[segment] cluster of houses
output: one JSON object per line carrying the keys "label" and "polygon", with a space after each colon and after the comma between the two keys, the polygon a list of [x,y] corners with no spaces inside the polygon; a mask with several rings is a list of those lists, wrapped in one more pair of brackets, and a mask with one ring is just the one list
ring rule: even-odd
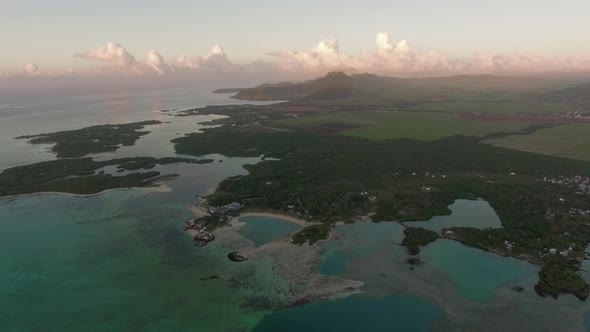
{"label": "cluster of houses", "polygon": [[236,202],[233,202],[226,205],[221,206],[217,207],[212,206],[208,207],[207,211],[212,215],[222,215],[227,214],[230,212],[240,210],[242,207],[242,205]]}
{"label": "cluster of houses", "polygon": [[[192,230],[195,235],[194,236],[195,245],[200,247],[205,246],[210,242],[214,240],[215,238],[211,231],[207,228],[206,223],[205,217],[201,217],[197,218],[192,218],[185,222],[183,227],[184,231]],[[232,203],[225,205],[217,207],[210,206],[207,209],[208,214],[213,215],[221,215],[225,215],[233,211],[236,211],[242,208],[242,205],[236,202],[232,202]],[[203,208],[206,207],[206,200],[201,198],[197,203],[196,206]]]}
{"label": "cluster of houses", "polygon": [[[564,257],[568,257],[568,256],[572,250],[573,252],[573,245],[574,247],[573,243],[569,248],[561,250],[559,250],[555,248],[551,248],[549,249],[545,248],[544,251],[539,252],[539,257],[543,257],[549,254],[553,255],[558,254]],[[517,243],[510,241],[506,240],[505,239],[504,244],[507,250],[511,251],[516,244]]]}
{"label": "cluster of houses", "polygon": [[366,192],[361,192],[360,195],[367,198],[371,203],[373,203],[377,201],[377,197],[373,195],[370,195],[368,192],[364,191]]}
{"label": "cluster of houses", "polygon": [[206,246],[207,244],[215,239],[214,235],[206,229],[205,222],[202,218],[193,218],[185,222],[184,227],[183,226],[184,231],[190,230],[194,230],[195,232],[194,240],[196,245],[200,247]]}
{"label": "cluster of houses", "polygon": [[569,187],[576,188],[578,194],[590,194],[590,177],[577,175],[579,176],[575,176],[567,177],[563,176],[556,178],[544,177],[541,181],[548,183],[567,186]]}
{"label": "cluster of houses", "polygon": [[[428,171],[426,171],[423,175],[424,177],[435,178],[439,177],[445,179],[446,177],[446,175],[444,174],[440,174],[432,173]],[[416,172],[412,172],[411,175],[414,176],[421,176]],[[399,173],[395,173],[395,175],[399,175]]]}
{"label": "cluster of houses", "polygon": [[590,216],[590,210],[586,210],[574,208],[571,208],[569,212],[569,214],[574,215],[586,216]]}
{"label": "cluster of houses", "polygon": [[572,111],[567,112],[548,112],[544,113],[524,112],[510,114],[513,115],[521,116],[550,117],[556,117],[569,119],[586,120],[590,120],[590,115],[586,112]]}
{"label": "cluster of houses", "polygon": [[516,243],[511,241],[506,240],[505,239],[504,244],[506,248],[507,249],[511,251]]}
{"label": "cluster of houses", "polygon": [[568,247],[570,248],[559,250],[555,248],[547,249],[544,250],[548,253],[546,253],[540,252],[538,256],[542,258],[548,254],[553,255],[558,254],[564,257],[568,257],[568,256],[573,249],[572,247]]}

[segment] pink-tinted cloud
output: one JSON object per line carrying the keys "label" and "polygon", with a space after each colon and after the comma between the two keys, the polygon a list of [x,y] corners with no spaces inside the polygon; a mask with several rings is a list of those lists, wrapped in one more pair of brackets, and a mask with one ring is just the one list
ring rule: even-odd
{"label": "pink-tinted cloud", "polygon": [[91,60],[96,60],[105,62],[115,67],[122,69],[126,71],[132,71],[134,67],[137,63],[134,56],[129,53],[126,48],[116,43],[110,42],[103,46],[91,51],[80,52],[75,55],[78,57]]}
{"label": "pink-tinted cloud", "polygon": [[485,52],[475,52],[473,56],[472,69],[487,73],[515,73],[545,72],[568,71],[572,72],[579,71],[586,71],[590,70],[590,58],[578,58],[548,57],[532,56],[520,54],[504,55]]}
{"label": "pink-tinted cloud", "polygon": [[338,46],[338,41],[332,38],[321,42],[314,48],[308,51],[282,51],[270,53],[275,56],[292,60],[289,64],[283,67],[293,70],[324,71],[345,68],[350,71],[370,72],[380,74],[421,74],[426,72],[440,74],[457,73],[465,69],[465,64],[450,59],[445,53],[437,52],[429,52],[422,54],[418,54],[411,43],[406,40],[394,42],[388,33],[378,33],[375,39],[375,49],[371,51],[366,51],[358,55],[350,55],[342,53]]}
{"label": "pink-tinted cloud", "polygon": [[182,69],[211,71],[220,71],[222,72],[239,70],[240,65],[236,64],[229,60],[223,48],[218,45],[214,45],[212,49],[208,55],[191,57],[182,56],[177,59],[175,63],[175,66]]}
{"label": "pink-tinted cloud", "polygon": [[24,67],[24,72],[26,76],[33,77],[39,75],[39,67],[31,62]]}
{"label": "pink-tinted cloud", "polygon": [[155,72],[160,75],[164,75],[172,71],[171,67],[166,62],[158,51],[153,49],[148,52],[146,57],[145,64]]}
{"label": "pink-tinted cloud", "polygon": [[498,74],[528,74],[552,72],[590,71],[590,60],[582,58],[537,57],[517,54],[511,55],[503,55],[480,52],[475,53],[471,59],[460,60],[451,58],[444,52],[431,51],[423,53],[417,52],[409,41],[405,40],[394,42],[388,33],[377,33],[375,40],[375,49],[356,55],[345,54],[341,51],[337,40],[332,38],[322,41],[315,47],[309,50],[286,50],[274,52],[268,54],[290,61],[280,67],[290,71],[304,70],[311,71],[324,71],[345,68],[349,70],[389,75],[440,75],[485,73]]}
{"label": "pink-tinted cloud", "polygon": [[321,41],[309,49],[303,50],[282,50],[269,53],[278,60],[273,62],[255,61],[248,64],[240,64],[232,61],[221,46],[215,45],[206,56],[182,56],[171,62],[167,62],[164,56],[154,49],[149,51],[144,59],[138,59],[122,45],[111,42],[94,50],[81,52],[75,55],[80,58],[102,62],[107,65],[88,69],[71,69],[67,71],[42,72],[33,64],[27,65],[23,73],[28,76],[81,76],[126,74],[127,75],[155,75],[162,76],[196,74],[214,75],[216,73],[239,74],[262,74],[286,77],[290,75],[320,75],[328,71],[367,72],[381,75],[420,76],[429,76],[488,73],[493,74],[533,74],[551,72],[567,72],[590,71],[590,58],[544,57],[519,54],[507,55],[478,51],[469,59],[455,59],[443,52],[431,51],[423,52],[416,50],[410,41],[403,39],[395,41],[388,33],[382,32],[376,35],[372,49],[356,54],[350,54],[345,52],[336,38],[329,38]]}
{"label": "pink-tinted cloud", "polygon": [[147,54],[144,62],[137,60],[135,56],[129,53],[125,47],[117,43],[110,42],[105,45],[94,50],[77,53],[76,56],[84,59],[100,61],[106,63],[107,67],[89,71],[90,73],[111,72],[109,71],[121,72],[127,74],[147,74],[154,73],[160,75],[169,74],[172,70],[168,63],[164,59],[162,55],[155,49],[150,50]]}
{"label": "pink-tinted cloud", "polygon": [[338,40],[331,38],[319,42],[315,47],[309,50],[296,51],[292,50],[281,51],[268,53],[276,57],[295,61],[287,65],[278,66],[286,70],[307,70],[311,71],[316,70],[329,69],[350,70],[347,63],[351,63],[351,59],[346,55],[341,53],[340,50]]}

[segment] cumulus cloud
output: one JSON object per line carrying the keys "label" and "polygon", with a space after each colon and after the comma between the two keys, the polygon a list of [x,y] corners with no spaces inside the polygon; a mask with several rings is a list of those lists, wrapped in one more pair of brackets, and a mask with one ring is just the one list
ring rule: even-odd
{"label": "cumulus cloud", "polygon": [[554,58],[538,57],[519,54],[505,55],[482,52],[476,52],[471,59],[464,59],[460,60],[451,58],[444,52],[431,51],[420,53],[415,50],[411,42],[403,39],[395,43],[388,33],[382,32],[375,36],[375,49],[356,55],[349,55],[342,52],[336,39],[332,38],[322,41],[315,47],[309,50],[284,50],[268,54],[290,61],[279,67],[291,71],[305,70],[310,71],[320,71],[335,70],[345,68],[352,71],[370,72],[380,74],[396,75],[400,74],[411,75],[440,75],[490,73],[495,74],[525,74],[549,72],[590,70],[590,60],[581,58]]}
{"label": "cumulus cloud", "polygon": [[105,62],[109,64],[127,71],[132,71],[134,67],[137,63],[135,57],[128,52],[126,48],[118,44],[113,42],[109,42],[104,46],[98,48],[94,50],[77,53],[76,56],[86,59],[93,60],[97,60]]}
{"label": "cumulus cloud", "polygon": [[39,67],[31,62],[24,67],[24,72],[26,76],[33,77],[39,75]]}
{"label": "cumulus cloud", "polygon": [[472,64],[472,71],[478,71],[488,73],[516,73],[545,72],[567,71],[571,72],[578,71],[586,71],[590,70],[590,58],[584,58],[545,57],[520,54],[503,55],[479,51],[474,53]]}
{"label": "cumulus cloud", "polygon": [[92,71],[92,72],[117,71],[129,74],[153,74],[164,75],[170,73],[172,70],[171,66],[165,61],[163,56],[155,49],[150,50],[147,54],[143,62],[139,60],[133,55],[123,46],[117,43],[110,42],[105,45],[94,50],[76,53],[76,56],[84,59],[100,61],[108,64],[107,68]]}
{"label": "cumulus cloud", "polygon": [[332,38],[319,42],[317,46],[310,50],[300,51],[282,51],[270,53],[271,55],[293,61],[281,67],[290,70],[305,70],[309,71],[326,70],[332,70],[363,71],[379,73],[415,73],[430,69],[435,69],[441,71],[455,69],[456,65],[443,53],[430,52],[423,55],[417,55],[411,43],[404,39],[395,44],[388,33],[378,33],[375,39],[375,50],[354,56],[341,52],[337,39]]}
{"label": "cumulus cloud", "polygon": [[[161,76],[186,73],[215,75],[216,73],[281,75],[285,77],[296,75],[303,76],[320,75],[328,71],[367,72],[383,75],[418,76],[427,76],[488,73],[493,74],[530,74],[534,73],[590,71],[590,58],[543,57],[520,54],[498,54],[481,51],[475,52],[470,59],[455,59],[443,52],[431,51],[418,51],[410,41],[403,39],[394,40],[389,33],[381,32],[376,35],[372,49],[355,54],[351,54],[344,52],[338,40],[334,38],[323,39],[311,48],[303,50],[284,50],[267,53],[279,60],[274,62],[255,61],[248,64],[233,63],[220,45],[215,45],[207,55],[181,56],[169,63],[156,49],[150,50],[144,58],[137,58],[122,45],[112,42],[93,50],[76,53],[77,57],[101,62],[107,65],[94,68],[52,72],[43,72],[41,76],[73,76],[110,74],[145,75],[156,75]],[[23,69],[26,76],[40,76],[37,65],[29,64]]]}
{"label": "cumulus cloud", "polygon": [[146,57],[145,64],[158,74],[161,75],[165,75],[171,71],[171,67],[166,63],[161,54],[155,49],[151,49],[148,53]]}
{"label": "cumulus cloud", "polygon": [[177,59],[175,63],[176,68],[177,67],[186,69],[212,71],[210,70],[225,71],[239,70],[240,65],[236,64],[229,60],[223,48],[218,45],[214,45],[208,55],[191,57],[182,56]]}
{"label": "cumulus cloud", "polygon": [[351,63],[351,59],[346,55],[341,53],[338,41],[334,38],[330,38],[319,42],[316,46],[309,50],[298,51],[288,50],[269,53],[270,55],[281,58],[296,61],[288,65],[279,66],[286,70],[300,70],[335,69],[344,70],[351,69],[347,63]]}
{"label": "cumulus cloud", "polygon": [[341,52],[337,40],[333,38],[322,41],[315,47],[306,51],[282,51],[269,53],[274,56],[291,60],[289,64],[282,66],[290,70],[306,70],[311,71],[345,69],[351,71],[357,71],[387,74],[412,73],[416,74],[431,71],[429,72],[445,73],[464,69],[464,65],[460,62],[451,60],[445,53],[435,52],[429,52],[422,54],[418,54],[411,43],[406,40],[394,42],[388,33],[381,32],[376,35],[375,42],[375,49],[371,51],[366,51],[358,55],[349,55]]}

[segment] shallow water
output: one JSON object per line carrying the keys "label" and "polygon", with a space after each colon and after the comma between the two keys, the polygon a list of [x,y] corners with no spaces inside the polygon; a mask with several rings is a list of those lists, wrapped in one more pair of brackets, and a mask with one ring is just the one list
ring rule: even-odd
{"label": "shallow water", "polygon": [[347,276],[347,266],[353,258],[368,255],[385,245],[398,244],[403,240],[403,226],[397,223],[390,222],[374,223],[367,222],[365,223],[349,224],[336,227],[333,232],[332,238],[336,241],[329,241],[321,244],[324,249],[324,258],[319,270],[322,275]]}
{"label": "shallow water", "polygon": [[442,318],[441,313],[433,306],[417,297],[405,294],[400,294],[385,297],[375,298],[363,296],[352,296],[341,300],[325,301],[276,312],[267,316],[254,328],[253,332],[273,332],[278,331],[291,332],[306,331],[310,332],[317,331],[369,331],[373,332],[388,331],[430,331],[435,320]]}
{"label": "shallow water", "polygon": [[502,257],[476,249],[469,248],[457,242],[441,239],[422,249],[421,258],[450,278],[463,296],[467,299],[475,301],[484,301],[490,299],[498,288],[505,285],[512,287],[522,286],[522,279],[539,272],[539,268],[524,261]]}
{"label": "shallow water", "polygon": [[231,264],[226,257],[227,249],[222,246],[213,246],[196,250],[190,237],[182,232],[181,225],[191,214],[186,207],[195,196],[229,175],[244,174],[241,166],[245,161],[233,159],[224,161],[225,173],[214,172],[209,165],[175,165],[176,169],[188,168],[180,178],[167,183],[174,191],[161,193],[138,190],[118,190],[87,198],[58,195],[34,195],[11,200],[0,200],[0,233],[4,235],[0,245],[0,323],[3,331],[41,330],[46,331],[79,331],[91,326],[96,330],[183,331],[212,331],[246,326],[260,314],[240,309],[240,303],[246,300],[247,294],[233,288],[224,280],[200,281],[212,275],[228,278],[240,272],[241,266]]}
{"label": "shallow water", "polygon": [[425,221],[416,221],[406,222],[405,225],[412,227],[422,227],[440,233],[443,228],[456,227],[472,227],[481,229],[488,228],[502,228],[501,221],[494,210],[486,200],[468,200],[460,199],[450,205],[451,215],[445,216],[436,216],[429,220]]}
{"label": "shallow water", "polygon": [[[218,118],[219,116],[172,117],[173,112],[162,112],[162,110],[180,110],[212,105],[224,105],[241,103],[230,98],[230,94],[212,94],[213,87],[184,87],[182,88],[156,89],[139,91],[119,91],[108,94],[103,94],[63,97],[44,96],[37,99],[29,98],[16,101],[0,108],[0,169],[42,161],[55,159],[55,155],[49,151],[52,145],[31,145],[25,140],[15,140],[14,137],[25,135],[77,129],[93,125],[125,123],[148,120],[157,120],[170,123],[163,125],[147,126],[145,130],[153,132],[152,134],[141,137],[135,146],[120,149],[118,157],[141,156],[168,157],[174,151],[168,140],[189,132],[195,132],[204,127],[197,122]],[[254,104],[269,104],[269,102],[248,102]]]}
{"label": "shallow water", "polygon": [[253,241],[255,246],[260,246],[290,234],[301,228],[301,226],[289,221],[278,218],[259,216],[251,216],[249,217],[241,217],[239,222],[244,222],[247,224],[238,231],[241,235],[250,240]]}
{"label": "shallow water", "polygon": [[[415,311],[428,310],[433,306],[440,312],[441,317],[435,321],[435,330],[453,331],[458,330],[496,331],[518,329],[524,331],[584,331],[584,316],[590,307],[572,296],[563,296],[556,300],[538,297],[533,290],[539,268],[526,262],[498,256],[448,240],[439,240],[422,249],[421,256],[424,265],[413,267],[404,262],[408,256],[406,249],[399,244],[403,238],[403,226],[397,223],[364,223],[336,226],[332,241],[320,243],[326,252],[319,272],[327,274],[362,280],[366,283],[364,290],[369,298],[380,298],[398,294],[410,294],[423,300],[422,304],[417,304]],[[524,287],[524,293],[518,293],[511,289],[516,286]]]}

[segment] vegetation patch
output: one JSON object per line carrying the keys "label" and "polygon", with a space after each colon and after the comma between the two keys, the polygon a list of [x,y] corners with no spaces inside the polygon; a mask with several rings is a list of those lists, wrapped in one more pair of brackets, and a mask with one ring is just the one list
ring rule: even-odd
{"label": "vegetation patch", "polygon": [[410,107],[410,109],[416,111],[439,112],[468,113],[503,114],[532,113],[561,113],[574,110],[571,106],[557,103],[540,102],[536,100],[519,100],[513,101],[499,100],[495,101],[443,101],[418,103]]}
{"label": "vegetation patch", "polygon": [[333,129],[329,132],[337,132],[343,135],[375,139],[412,139],[429,141],[451,136],[460,135],[466,136],[481,137],[494,133],[503,132],[513,132],[523,130],[535,122],[517,121],[510,122],[506,121],[481,121],[466,119],[457,114],[413,112],[357,112],[324,112],[309,116],[299,117],[276,121],[277,124],[290,128],[326,132],[325,128]]}
{"label": "vegetation patch", "polygon": [[154,168],[156,164],[162,165],[167,164],[178,163],[182,162],[187,163],[196,163],[198,162],[192,159],[172,157],[166,157],[157,159],[150,157],[136,157],[132,158],[118,159],[121,160],[129,160],[121,163],[117,166],[118,169],[129,170],[149,169]]}
{"label": "vegetation patch", "polygon": [[486,141],[496,146],[518,150],[581,160],[590,160],[590,124],[584,123],[572,124],[563,125],[552,128],[542,129],[528,135],[515,135]]}
{"label": "vegetation patch", "polygon": [[418,255],[420,252],[420,248],[427,245],[432,242],[436,241],[439,237],[436,232],[419,227],[409,227],[404,229],[404,234],[405,236],[401,244],[406,247],[410,255]]}
{"label": "vegetation patch", "polygon": [[148,131],[139,131],[146,126],[160,124],[160,121],[152,120],[125,124],[110,124],[93,126],[80,129],[41,134],[20,136],[16,139],[28,139],[31,144],[55,144],[51,150],[60,158],[75,158],[94,153],[109,152],[115,151],[121,146],[132,146],[140,137],[149,133]]}
{"label": "vegetation patch", "polygon": [[535,288],[536,292],[543,296],[549,295],[556,299],[560,293],[569,293],[573,294],[581,300],[586,300],[590,293],[590,287],[576,271],[576,268],[568,265],[563,259],[557,259],[559,260],[554,260],[544,265],[539,273],[539,281]]}
{"label": "vegetation patch", "polygon": [[315,224],[317,225],[312,225],[304,228],[300,231],[296,233],[292,236],[293,243],[301,245],[305,243],[312,245],[318,241],[323,240],[328,238],[332,226],[329,224]]}
{"label": "vegetation patch", "polygon": [[[115,165],[128,165],[139,165],[143,168],[150,165],[163,164],[191,161],[193,159],[173,158],[163,158],[159,159],[149,157],[127,158],[102,161],[96,161],[91,158],[61,159],[57,160],[10,168],[0,172],[0,196],[24,194],[39,192],[60,192],[78,194],[94,194],[108,189],[153,186],[155,181],[162,178],[159,172],[153,171],[148,172],[127,174],[123,176],[114,176],[100,172],[96,174],[97,170],[106,166]],[[165,175],[169,177],[174,175]]]}

